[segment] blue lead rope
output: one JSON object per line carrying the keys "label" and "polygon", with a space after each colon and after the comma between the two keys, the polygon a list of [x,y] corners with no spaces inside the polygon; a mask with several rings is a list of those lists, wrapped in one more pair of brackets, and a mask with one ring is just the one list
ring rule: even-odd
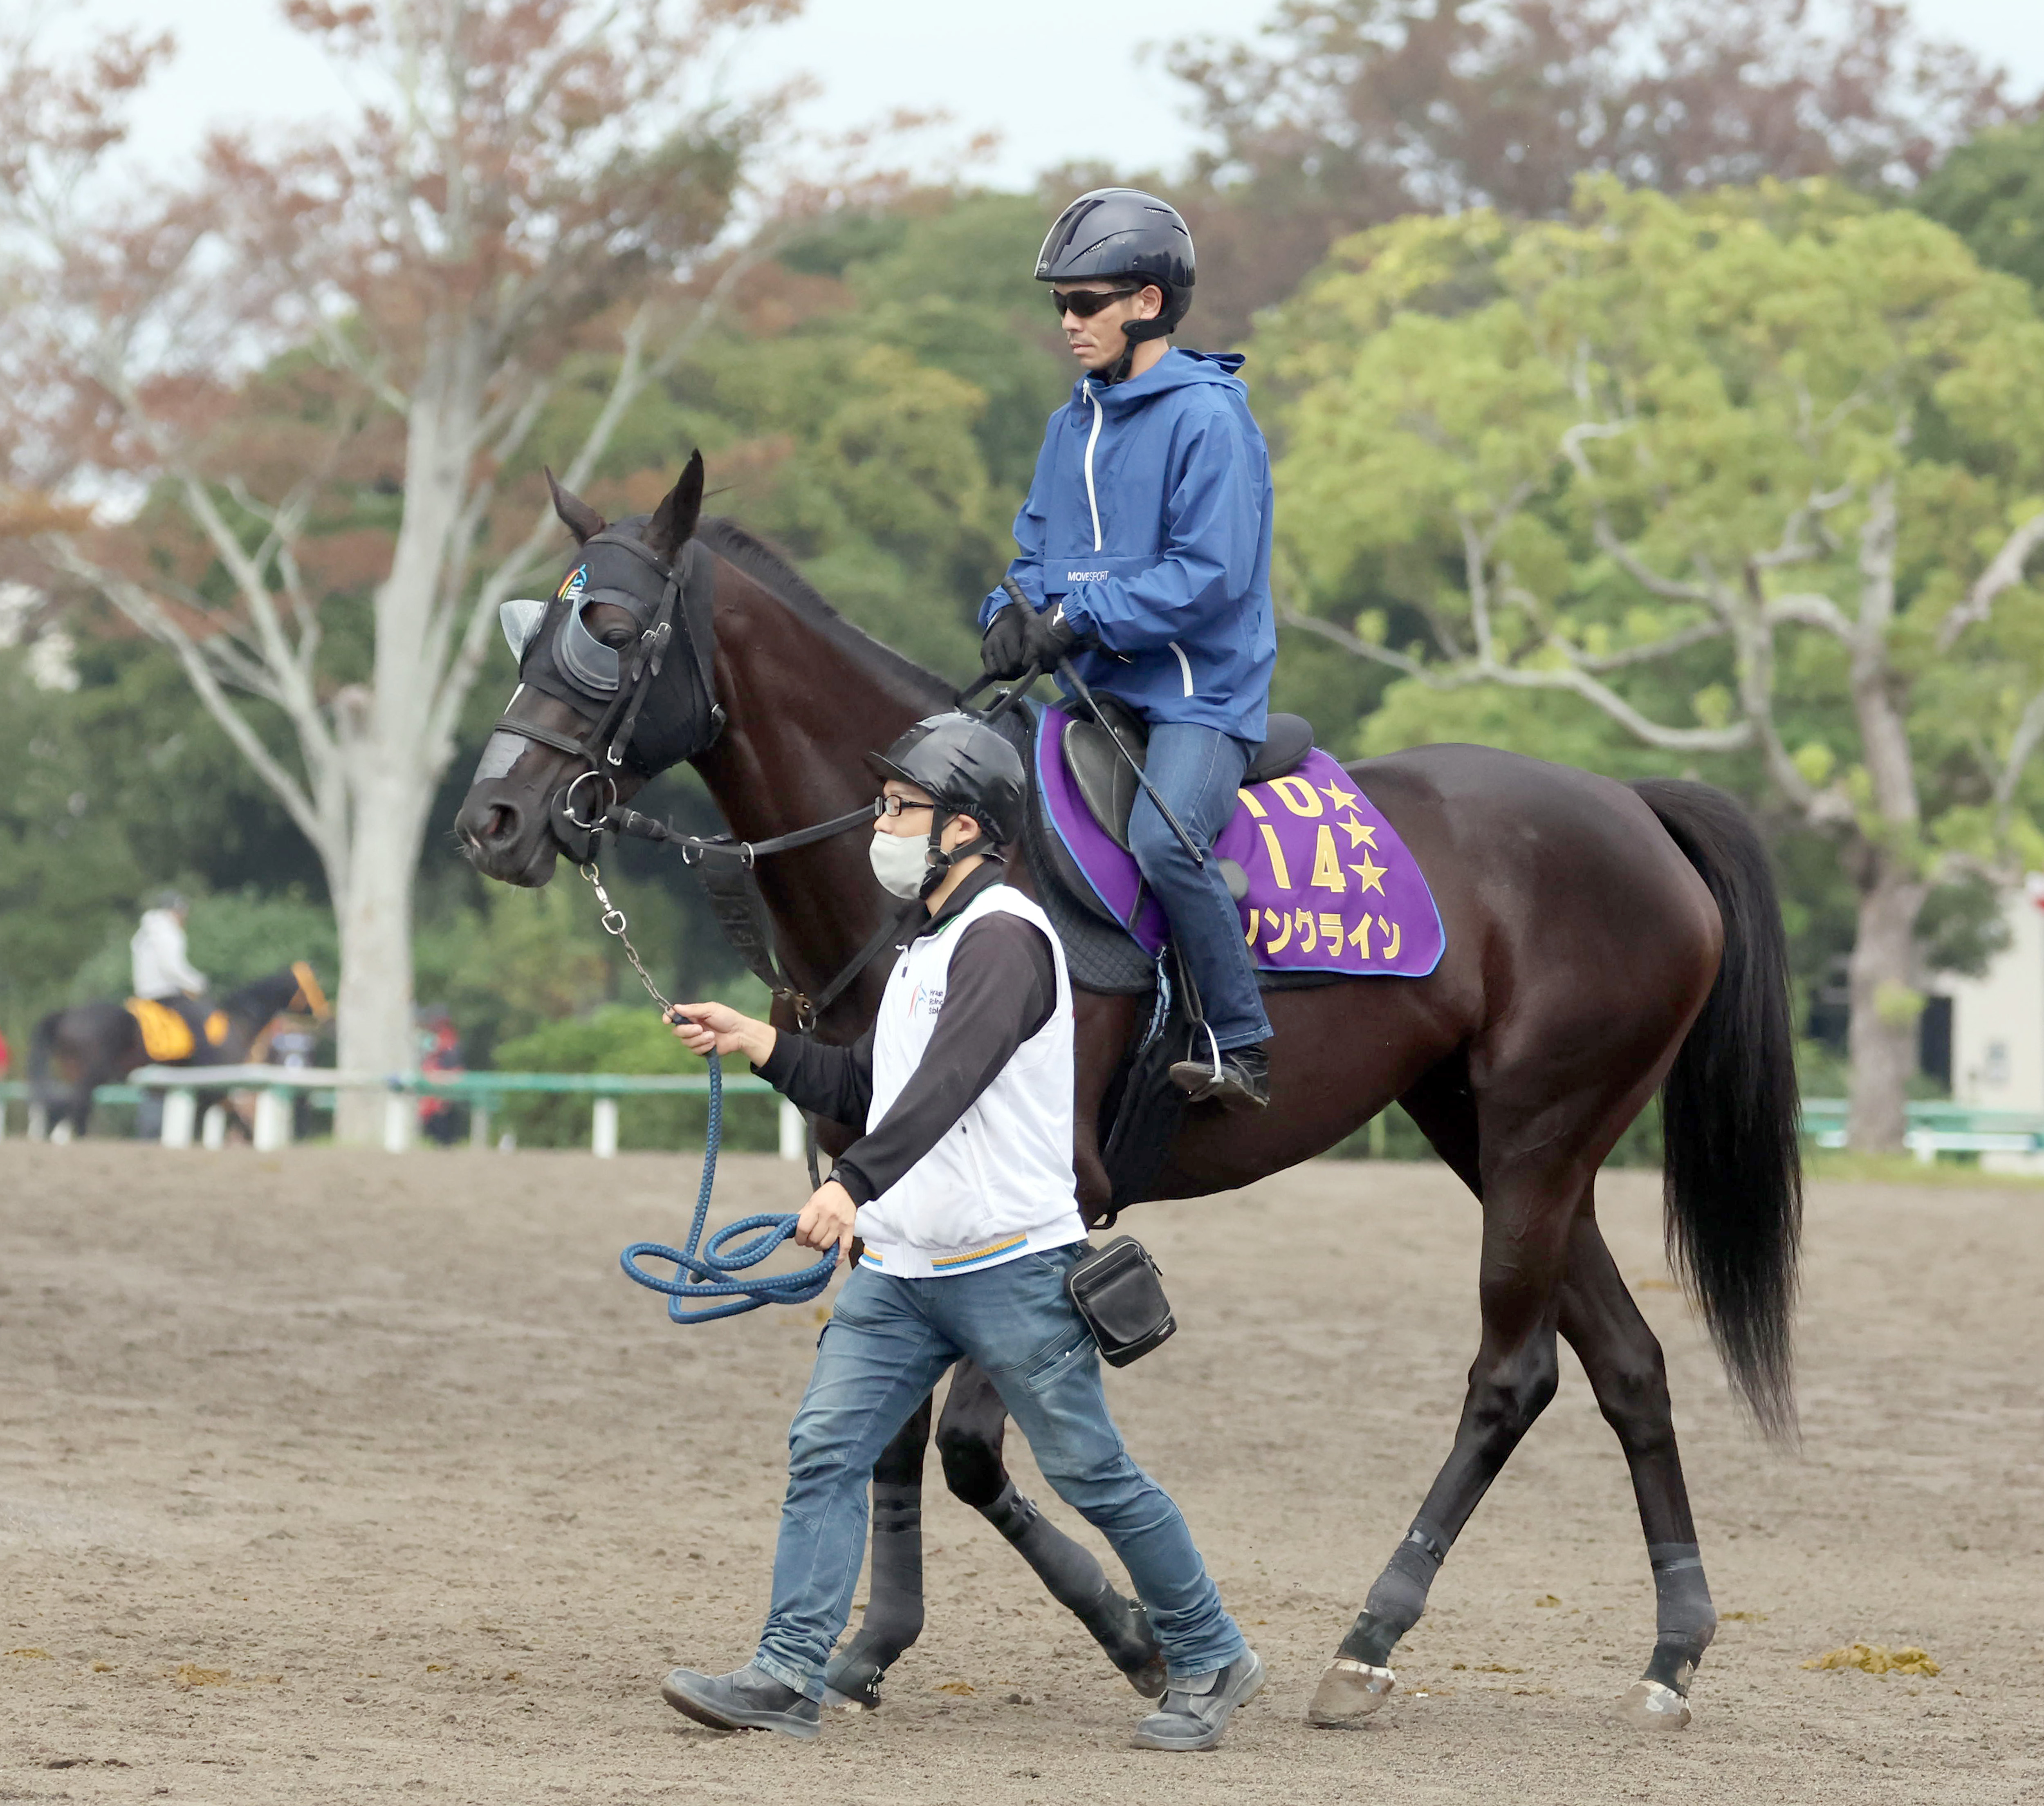
{"label": "blue lead rope", "polygon": [[[639,1284],[669,1296],[668,1316],[676,1324],[700,1323],[743,1313],[770,1303],[797,1304],[813,1300],[826,1288],[838,1264],[835,1250],[809,1268],[742,1280],[733,1276],[765,1260],[795,1233],[795,1214],[764,1214],[751,1216],[724,1226],[702,1243],[712,1194],[722,1131],[722,1085],[720,1059],[713,1053],[709,1057],[710,1084],[706,1144],[699,1191],[686,1247],[679,1249],[654,1242],[637,1243],[624,1250],[620,1262],[626,1275]],[[636,1263],[644,1256],[673,1263],[677,1277],[667,1279],[647,1272]],[[705,1309],[684,1309],[684,1300],[728,1299]],[[754,1229],[764,1233],[731,1248],[732,1239]]]}

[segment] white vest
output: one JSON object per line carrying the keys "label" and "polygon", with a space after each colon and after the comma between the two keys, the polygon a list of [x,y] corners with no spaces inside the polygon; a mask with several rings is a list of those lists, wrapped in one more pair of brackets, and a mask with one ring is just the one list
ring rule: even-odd
{"label": "white vest", "polygon": [[857,1229],[866,1242],[865,1263],[896,1275],[924,1278],[976,1270],[1084,1239],[1072,1162],[1074,1064],[1071,990],[1063,951],[1047,917],[1034,902],[1005,884],[986,888],[940,930],[919,938],[895,959],[875,1025],[869,1131],[882,1121],[924,1056],[947,991],[951,960],[967,927],[998,911],[1020,916],[1044,934],[1055,966],[1056,999],[1048,1021],[1022,1045],[955,1125],[893,1187],[859,1210]]}

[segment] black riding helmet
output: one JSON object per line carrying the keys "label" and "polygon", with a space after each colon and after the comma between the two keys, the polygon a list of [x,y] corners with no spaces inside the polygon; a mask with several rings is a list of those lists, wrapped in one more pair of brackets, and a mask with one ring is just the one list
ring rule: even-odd
{"label": "black riding helmet", "polygon": [[1035,278],[1047,282],[1135,278],[1157,286],[1163,294],[1163,305],[1156,320],[1128,323],[1123,329],[1130,343],[1170,335],[1185,316],[1195,280],[1195,252],[1191,235],[1181,216],[1168,203],[1142,190],[1114,186],[1090,191],[1070,203],[1054,223],[1039,253]]}
{"label": "black riding helmet", "polygon": [[[978,822],[995,849],[1014,843],[1023,831],[1026,777],[1019,753],[997,730],[972,714],[952,710],[917,722],[883,753],[866,753],[868,766],[883,778],[894,778],[916,785],[931,795],[939,806],[933,819],[931,838],[933,854],[948,815],[966,815]],[[976,844],[966,851],[974,853],[992,850]]]}

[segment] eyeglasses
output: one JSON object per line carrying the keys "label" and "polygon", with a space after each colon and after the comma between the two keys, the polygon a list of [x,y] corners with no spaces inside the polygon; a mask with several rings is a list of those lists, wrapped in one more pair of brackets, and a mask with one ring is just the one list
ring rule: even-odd
{"label": "eyeglasses", "polygon": [[934,807],[932,803],[907,801],[897,796],[883,795],[874,800],[874,814],[876,819],[884,816],[891,819],[897,819],[904,814],[929,810]]}
{"label": "eyeglasses", "polygon": [[1062,293],[1053,290],[1051,296],[1052,305],[1061,318],[1067,311],[1084,319],[1093,316],[1113,301],[1140,293],[1147,284],[1138,284],[1108,291],[1080,290]]}

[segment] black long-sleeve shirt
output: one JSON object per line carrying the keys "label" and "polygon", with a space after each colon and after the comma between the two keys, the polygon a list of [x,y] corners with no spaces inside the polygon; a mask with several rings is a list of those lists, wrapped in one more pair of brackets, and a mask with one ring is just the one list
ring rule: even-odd
{"label": "black long-sleeve shirt", "polygon": [[[1057,991],[1054,957],[1043,931],[1019,916],[1003,912],[983,917],[964,930],[950,962],[946,993],[922,1060],[882,1119],[840,1157],[832,1173],[860,1206],[889,1189],[958,1122],[1024,1042],[1045,1026],[1055,1007]],[[872,1099],[873,1031],[848,1046],[830,1045],[783,1032],[759,1073],[803,1109],[855,1128],[865,1124]],[[976,896],[1004,877],[1002,868],[992,862],[966,877],[938,915],[917,931],[917,938],[943,930]]]}

